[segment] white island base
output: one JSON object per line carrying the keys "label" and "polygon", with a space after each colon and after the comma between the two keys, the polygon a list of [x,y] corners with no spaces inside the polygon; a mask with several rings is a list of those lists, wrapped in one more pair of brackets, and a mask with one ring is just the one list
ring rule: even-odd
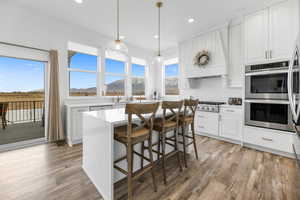
{"label": "white island base", "polygon": [[[126,124],[127,122],[127,116],[124,108],[120,109],[115,109],[96,111],[82,113],[83,121],[83,169],[96,188],[105,200],[114,200],[114,183],[126,177],[125,175],[114,169],[114,161],[126,155],[126,150],[124,145],[114,140],[114,127]],[[134,155],[133,171],[140,170],[140,157]],[[127,161],[124,160],[117,165],[126,170],[127,170]],[[153,143],[158,140],[158,134],[153,131]],[[141,152],[140,144],[136,144],[134,148],[137,152]],[[174,149],[166,144],[166,154]],[[154,160],[158,159],[157,156],[154,152]],[[144,161],[144,165],[148,165],[148,161]],[[145,150],[145,156],[148,156],[148,152]]]}

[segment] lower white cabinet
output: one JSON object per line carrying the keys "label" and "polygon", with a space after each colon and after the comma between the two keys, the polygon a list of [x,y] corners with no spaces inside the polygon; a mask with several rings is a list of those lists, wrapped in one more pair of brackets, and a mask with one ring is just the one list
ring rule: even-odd
{"label": "lower white cabinet", "polygon": [[215,113],[199,111],[196,112],[195,121],[195,130],[197,134],[202,135],[207,135],[216,136],[220,138],[220,139],[224,138],[229,139],[235,142],[238,141],[242,141],[243,122],[242,117],[243,119],[242,106],[231,106],[225,105],[221,106],[220,113]]}
{"label": "lower white cabinet", "polygon": [[243,118],[242,110],[240,107],[236,108],[231,107],[227,106],[229,107],[222,107],[220,113],[220,129],[219,136],[230,139],[241,141],[242,139],[242,131],[243,123],[242,116]]}
{"label": "lower white cabinet", "polygon": [[82,121],[82,117],[81,113],[84,112],[89,111],[89,107],[88,106],[86,107],[78,107],[68,108],[67,111],[67,143],[71,146],[82,142]]}
{"label": "lower white cabinet", "polygon": [[195,121],[195,129],[196,133],[200,134],[202,133],[209,134],[213,135],[218,136],[219,128],[219,114],[217,113],[215,113],[198,111],[196,112]]}
{"label": "lower white cabinet", "polygon": [[113,108],[112,107],[115,105],[107,103],[109,104],[103,104],[83,105],[76,106],[74,105],[67,105],[65,106],[66,114],[66,126],[65,128],[66,132],[67,142],[69,146],[76,144],[82,143],[83,126],[82,125],[82,112],[93,111],[94,111]]}
{"label": "lower white cabinet", "polygon": [[292,145],[293,141],[293,133],[285,132],[276,130],[261,128],[246,126],[245,129],[244,138],[244,142],[250,144],[273,150],[289,153],[293,153]]}

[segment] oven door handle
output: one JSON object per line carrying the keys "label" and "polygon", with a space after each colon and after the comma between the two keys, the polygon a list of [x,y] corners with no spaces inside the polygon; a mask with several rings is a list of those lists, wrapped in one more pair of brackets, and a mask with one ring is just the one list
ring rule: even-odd
{"label": "oven door handle", "polygon": [[289,101],[285,100],[271,100],[255,99],[246,99],[245,102],[250,103],[254,103],[269,104],[284,104],[288,105],[289,103]]}

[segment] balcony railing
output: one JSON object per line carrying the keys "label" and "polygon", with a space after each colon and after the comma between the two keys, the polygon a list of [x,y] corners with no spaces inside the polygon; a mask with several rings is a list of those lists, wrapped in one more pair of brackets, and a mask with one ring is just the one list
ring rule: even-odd
{"label": "balcony railing", "polygon": [[36,122],[42,122],[42,125],[44,125],[44,101],[40,100],[38,101],[23,101],[7,102],[8,104],[8,109],[6,115],[6,120],[10,123],[17,123]]}

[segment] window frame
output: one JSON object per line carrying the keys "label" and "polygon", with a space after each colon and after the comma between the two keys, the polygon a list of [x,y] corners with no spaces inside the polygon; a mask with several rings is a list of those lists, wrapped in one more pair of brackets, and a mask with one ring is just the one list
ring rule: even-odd
{"label": "window frame", "polygon": [[[83,99],[81,98],[88,99],[94,99],[100,96],[101,94],[100,90],[101,86],[100,78],[101,76],[101,53],[100,55],[101,50],[98,48],[93,47],[85,46],[87,48],[91,48],[98,51],[96,52],[98,53],[93,53],[89,52],[79,49],[73,48],[69,48],[67,49],[67,53],[70,51],[74,51],[78,53],[95,56],[97,57],[97,66],[96,71],[91,70],[87,70],[75,68],[71,68],[68,66],[67,65],[68,81],[68,88],[67,95],[68,99]],[[95,84],[96,90],[96,95],[92,96],[71,96],[70,94],[71,84],[70,86],[71,82],[70,74],[71,72],[75,72],[88,73],[96,74],[96,86]],[[79,45],[82,47],[85,45]]]}
{"label": "window frame", "polygon": [[[134,97],[141,97],[143,98],[147,96],[148,92],[147,87],[148,89],[148,69],[149,69],[147,61],[141,58],[133,57],[131,57],[130,68],[130,74],[129,79],[130,77],[131,96]],[[133,78],[143,78],[145,86],[144,95],[134,95],[133,93],[132,82]],[[144,67],[144,76],[134,76],[132,72],[133,72],[132,64],[138,65],[140,65]],[[134,62],[134,60],[139,60],[142,62]]]}
{"label": "window frame", "polygon": [[[101,96],[106,97],[117,97],[115,96],[105,95],[104,86],[105,88],[105,80],[106,76],[113,76],[124,77],[124,95],[123,95],[119,97],[124,97],[128,96],[128,89],[129,67],[128,56],[125,55],[120,53],[116,52],[115,53],[120,55],[120,57],[117,56],[115,57],[106,55],[110,53],[111,51],[106,50],[104,54],[105,55],[103,60],[104,64],[103,69],[103,74],[102,89]],[[106,72],[106,59],[109,59],[117,61],[124,62],[125,66],[124,65],[125,70],[123,75],[123,73],[116,73]],[[124,59],[120,58],[123,57],[124,57]]]}
{"label": "window frame", "polygon": [[[180,96],[180,68],[179,61],[178,57],[174,57],[176,58],[171,58],[164,61],[162,65],[162,84],[163,92],[162,92],[165,98],[166,97],[173,97]],[[174,65],[172,64],[177,64],[178,66],[178,75],[176,76],[171,76],[167,78],[177,78],[178,80],[178,86],[179,94],[177,95],[172,95],[166,94],[166,89],[165,85],[166,81],[166,76],[165,69],[166,71],[166,66],[170,65]]]}
{"label": "window frame", "polygon": [[[105,95],[105,90],[104,92],[105,84],[105,80],[106,76],[115,76],[124,77],[124,96],[120,97],[145,97],[148,95],[149,89],[148,91],[149,85],[148,81],[149,79],[149,63],[147,59],[128,55],[117,52],[114,52],[109,49],[104,48],[100,47],[89,46],[77,43],[68,42],[67,55],[69,51],[73,51],[84,54],[95,56],[97,57],[97,66],[96,70],[89,70],[74,68],[70,68],[67,64],[66,68],[67,84],[68,82],[67,91],[67,96],[66,94],[67,99],[88,99],[109,98],[116,97],[114,96],[109,96]],[[71,96],[70,93],[71,86],[70,83],[71,79],[70,72],[74,72],[89,73],[96,74],[96,96]],[[106,72],[106,59],[110,59],[119,61],[124,62],[125,66],[125,73],[116,73]],[[132,86],[132,78],[143,78],[145,83],[145,95],[141,96],[137,95],[133,95]],[[144,76],[133,76],[132,71],[132,64],[136,64],[144,66],[145,71]],[[141,60],[144,62],[142,64],[138,62],[133,62],[134,59]],[[110,55],[118,55],[115,57]]]}

